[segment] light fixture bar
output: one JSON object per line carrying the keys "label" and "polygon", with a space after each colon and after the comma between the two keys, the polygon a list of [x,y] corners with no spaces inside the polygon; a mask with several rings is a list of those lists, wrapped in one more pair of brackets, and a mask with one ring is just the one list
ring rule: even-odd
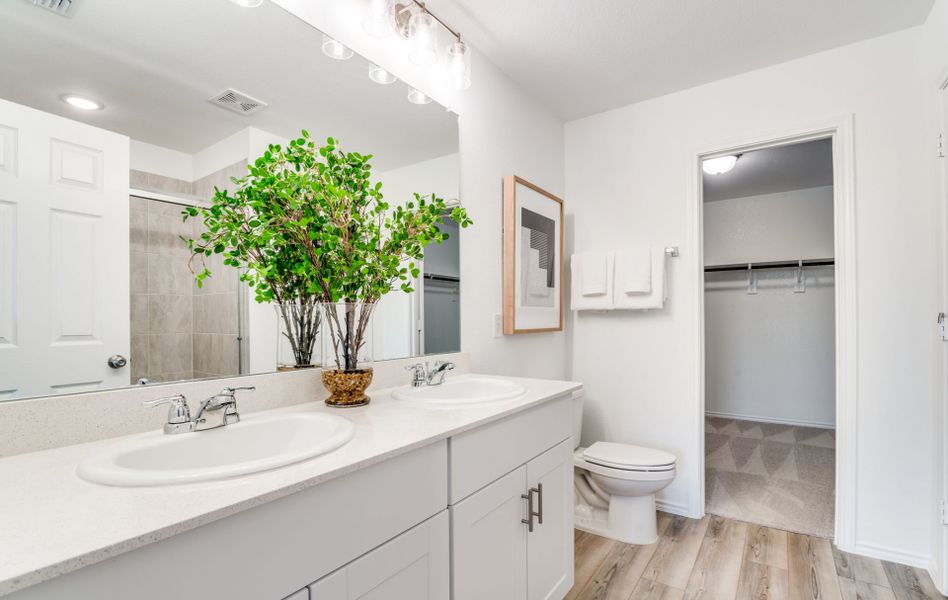
{"label": "light fixture bar", "polygon": [[426,7],[425,3],[418,0],[411,0],[411,3],[420,8],[425,13],[429,15],[450,33],[459,41],[461,41],[461,34],[456,31]]}

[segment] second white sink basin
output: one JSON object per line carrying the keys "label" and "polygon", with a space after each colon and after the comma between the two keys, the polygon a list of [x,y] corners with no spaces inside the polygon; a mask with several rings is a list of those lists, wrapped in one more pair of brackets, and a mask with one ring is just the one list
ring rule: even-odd
{"label": "second white sink basin", "polygon": [[306,460],[332,451],[346,444],[354,435],[354,424],[343,417],[321,413],[283,413],[277,415],[245,417],[241,422],[216,429],[171,435],[152,432],[121,441],[81,461],[77,471],[79,476],[91,482],[119,486],[147,486],[168,485],[220,479],[254,473]]}
{"label": "second white sink basin", "polygon": [[439,385],[399,388],[393,392],[393,397],[399,400],[423,402],[427,404],[449,406],[499,401],[515,398],[525,393],[525,388],[514,382],[498,378],[478,377],[463,377],[448,379]]}

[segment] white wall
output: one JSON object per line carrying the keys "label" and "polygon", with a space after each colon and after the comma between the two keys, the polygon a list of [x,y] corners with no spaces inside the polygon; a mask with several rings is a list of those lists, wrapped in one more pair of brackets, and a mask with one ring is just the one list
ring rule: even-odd
{"label": "white wall", "polygon": [[721,265],[757,262],[833,258],[834,252],[833,187],[825,186],[763,195],[729,199],[704,203],[704,265]]}
{"label": "white wall", "polygon": [[190,182],[194,180],[193,158],[190,154],[132,139],[130,143],[130,169],[151,173]]}
{"label": "white wall", "polygon": [[467,91],[455,93],[443,87],[443,76],[438,70],[415,67],[408,60],[404,41],[394,37],[378,40],[367,35],[361,28],[362,2],[311,2],[307,0],[274,0],[278,4],[348,45],[354,50],[427,93],[459,115],[460,147],[461,200],[475,224],[461,234],[461,279],[478,284],[464,287],[461,303],[461,349],[471,354],[471,371],[564,379],[567,365],[566,337],[564,333],[534,334],[491,338],[492,315],[502,311],[501,279],[502,179],[504,175],[517,174],[557,195],[563,192],[564,154],[562,123],[540,104],[522,92],[516,84],[475,50],[472,62],[473,86]]}
{"label": "white wall", "polygon": [[[928,511],[933,533],[931,546],[932,558],[931,574],[941,593],[948,594],[948,527],[941,524],[940,500],[948,497],[948,411],[948,381],[945,368],[948,363],[948,345],[933,334],[930,342],[933,349],[933,368],[936,374],[932,381],[936,408],[933,421],[936,425],[933,443],[933,461],[932,472],[936,490]],[[922,31],[922,59],[931,107],[931,130],[948,134],[948,91],[939,90],[948,79],[948,9],[948,0],[937,0]],[[931,272],[932,279],[943,283],[935,293],[935,302],[939,311],[948,311],[948,290],[946,286],[946,236],[948,192],[948,159],[936,158],[933,152],[928,158],[933,178],[933,197],[936,209],[932,221],[932,236],[938,256]]]}
{"label": "white wall", "polygon": [[580,315],[575,319],[573,377],[584,382],[588,409],[584,438],[642,443],[674,452],[681,459],[678,479],[662,494],[666,506],[697,514],[704,502],[697,493],[703,459],[696,419],[700,397],[696,326],[698,252],[689,223],[695,153],[732,142],[854,115],[858,310],[856,517],[857,548],[922,565],[930,554],[932,485],[932,347],[929,343],[933,314],[930,163],[931,133],[926,127],[926,91],[920,67],[920,30],[913,29],[826,52],[575,121],[566,124],[567,210],[574,215],[576,249],[604,249],[632,239],[644,245],[680,245],[682,257],[671,262],[669,303],[665,310],[638,314]]}
{"label": "white wall", "polygon": [[[705,315],[706,413],[721,416],[826,427],[835,426],[834,269],[830,267],[805,269],[805,293],[794,293],[796,269],[758,271],[757,295],[747,294],[747,274],[739,272],[721,272],[705,274]],[[828,186],[704,203],[704,265],[717,265],[834,257],[833,187]]]}

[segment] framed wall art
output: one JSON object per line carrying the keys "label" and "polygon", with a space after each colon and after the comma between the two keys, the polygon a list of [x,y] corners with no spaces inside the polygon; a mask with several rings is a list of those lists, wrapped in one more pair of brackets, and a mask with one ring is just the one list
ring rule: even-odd
{"label": "framed wall art", "polygon": [[563,200],[522,178],[512,175],[504,178],[503,286],[503,334],[516,334],[561,331],[563,327]]}

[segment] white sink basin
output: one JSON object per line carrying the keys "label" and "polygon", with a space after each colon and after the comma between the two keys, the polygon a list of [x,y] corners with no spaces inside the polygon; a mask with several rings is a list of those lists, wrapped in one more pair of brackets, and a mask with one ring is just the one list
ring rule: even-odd
{"label": "white sink basin", "polygon": [[454,379],[448,379],[439,385],[416,387],[404,387],[393,391],[393,397],[398,400],[422,402],[428,404],[446,406],[451,406],[508,400],[520,396],[525,392],[525,388],[518,384],[507,380],[483,377],[463,377]]}
{"label": "white sink basin", "polygon": [[241,422],[216,429],[171,435],[153,432],[123,440],[83,460],[77,470],[79,476],[91,482],[119,486],[147,486],[168,485],[213,480],[249,474],[300,462],[332,451],[346,444],[354,435],[354,424],[343,417],[321,413],[284,413],[279,415],[245,417]]}

